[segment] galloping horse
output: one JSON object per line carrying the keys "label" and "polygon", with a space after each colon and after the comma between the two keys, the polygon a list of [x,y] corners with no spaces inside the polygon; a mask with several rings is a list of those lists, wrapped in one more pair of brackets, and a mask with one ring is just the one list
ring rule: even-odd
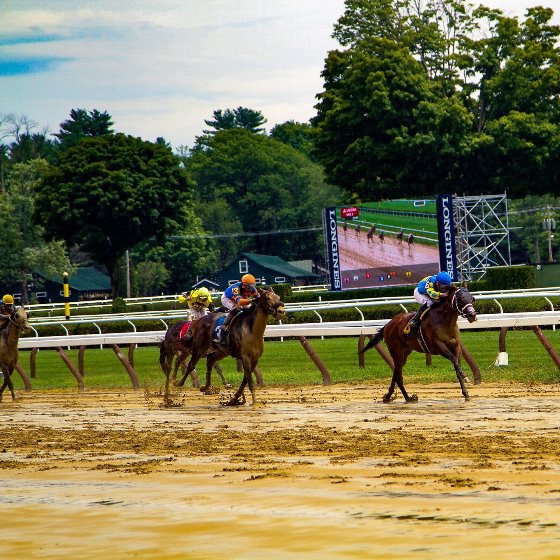
{"label": "galloping horse", "polygon": [[465,385],[466,377],[460,366],[461,346],[459,329],[457,325],[457,319],[459,315],[465,318],[471,323],[476,320],[476,312],[473,305],[475,300],[466,288],[459,288],[452,286],[448,296],[440,303],[432,305],[421,323],[418,337],[411,338],[403,332],[413,314],[409,313],[402,313],[396,316],[385,325],[364,348],[361,353],[377,345],[384,339],[394,363],[392,380],[388,391],[383,398],[384,403],[390,402],[393,393],[397,384],[407,402],[414,402],[418,400],[416,395],[408,396],[403,383],[402,369],[412,351],[440,355],[446,358],[452,362],[465,400],[469,400],[469,395]]}
{"label": "galloping horse", "polygon": [[11,375],[18,361],[18,342],[21,332],[29,329],[28,318],[28,314],[23,306],[18,306],[8,318],[8,324],[0,330],[0,369],[2,370],[4,378],[2,386],[0,389],[0,402],[2,399],[2,395],[7,385],[10,390],[12,396],[12,400],[15,400],[15,396],[13,384],[11,380]]}
{"label": "galloping horse", "polygon": [[[175,361],[171,378],[174,382],[177,377],[177,373],[180,366],[185,363],[190,354],[190,348],[185,347],[181,342],[181,336],[183,328],[191,321],[181,321],[170,326],[167,331],[160,345],[160,355],[159,360],[160,366],[166,378],[165,389],[165,395],[168,395],[171,370],[174,359]],[[224,386],[228,388],[231,386],[224,377],[223,372],[219,364],[215,364],[214,366],[220,377]],[[196,328],[198,321],[191,325],[194,331]]]}
{"label": "galloping horse", "polygon": [[206,384],[200,389],[203,391],[209,388],[211,383],[211,369],[215,363],[229,355],[241,361],[244,373],[243,381],[234,395],[227,404],[232,406],[245,404],[244,389],[248,384],[252,397],[253,404],[256,404],[255,388],[252,373],[255,369],[263,352],[264,346],[263,338],[269,314],[280,320],[285,316],[284,305],[279,296],[270,288],[258,288],[259,296],[248,309],[239,314],[230,324],[228,345],[221,344],[212,352],[212,339],[218,318],[226,314],[216,313],[209,314],[201,318],[193,335],[192,342],[192,356],[186,371],[177,385],[182,386],[200,358],[207,355],[207,361]]}

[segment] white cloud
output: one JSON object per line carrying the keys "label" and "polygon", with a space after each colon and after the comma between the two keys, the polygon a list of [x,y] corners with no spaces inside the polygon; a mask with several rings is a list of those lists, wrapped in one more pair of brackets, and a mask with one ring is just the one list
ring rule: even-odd
{"label": "white cloud", "polygon": [[[7,4],[0,19],[0,36],[5,38],[0,53],[14,57],[51,57],[54,61],[47,72],[1,77],[2,94],[0,112],[25,115],[55,131],[73,108],[107,110],[113,117],[117,130],[151,139],[161,135],[174,145],[191,144],[205,127],[204,121],[215,109],[245,106],[262,111],[268,120],[268,127],[290,119],[304,121],[314,115],[315,95],[323,88],[320,74],[328,50],[337,46],[330,37],[334,24],[344,10],[344,0],[118,0],[60,0],[47,2],[36,0],[3,0]],[[492,0],[484,3],[502,9],[511,15],[522,14],[530,2],[519,0]],[[17,37],[34,37],[36,42],[18,42]],[[541,0],[536,3],[552,6],[557,0]]]}

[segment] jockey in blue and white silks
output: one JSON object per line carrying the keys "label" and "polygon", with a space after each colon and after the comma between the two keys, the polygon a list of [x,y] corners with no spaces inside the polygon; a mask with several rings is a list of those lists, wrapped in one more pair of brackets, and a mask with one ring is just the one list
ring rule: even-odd
{"label": "jockey in blue and white silks", "polygon": [[452,282],[451,276],[446,272],[442,271],[436,275],[425,277],[420,281],[414,291],[414,297],[417,302],[422,304],[410,322],[410,327],[413,332],[417,331],[422,313],[435,302],[439,301],[443,298],[447,297],[447,292]]}

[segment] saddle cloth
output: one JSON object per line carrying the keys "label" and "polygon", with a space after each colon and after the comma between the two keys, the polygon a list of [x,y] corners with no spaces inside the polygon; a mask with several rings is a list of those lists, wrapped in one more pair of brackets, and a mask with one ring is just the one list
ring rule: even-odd
{"label": "saddle cloth", "polygon": [[186,334],[186,333],[192,322],[193,321],[187,321],[182,327],[179,334],[179,338],[183,338]]}
{"label": "saddle cloth", "polygon": [[219,317],[216,322],[213,333],[213,341],[217,343],[219,343],[221,339],[221,327],[227,315],[222,315],[224,316]]}

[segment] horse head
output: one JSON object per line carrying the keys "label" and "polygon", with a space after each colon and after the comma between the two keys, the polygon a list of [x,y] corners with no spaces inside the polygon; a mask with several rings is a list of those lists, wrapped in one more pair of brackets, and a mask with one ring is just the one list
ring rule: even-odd
{"label": "horse head", "polygon": [[449,299],[449,303],[454,310],[460,315],[465,318],[471,323],[476,321],[476,311],[474,307],[474,298],[467,289],[463,287],[459,287],[452,292]]}
{"label": "horse head", "polygon": [[23,306],[18,306],[14,311],[9,317],[10,322],[19,329],[23,332],[29,331],[30,327],[28,321],[28,314]]}
{"label": "horse head", "polygon": [[278,320],[283,320],[285,317],[285,313],[284,304],[278,295],[274,292],[272,288],[265,288],[267,287],[258,289],[260,296],[256,302],[267,314],[271,314]]}

